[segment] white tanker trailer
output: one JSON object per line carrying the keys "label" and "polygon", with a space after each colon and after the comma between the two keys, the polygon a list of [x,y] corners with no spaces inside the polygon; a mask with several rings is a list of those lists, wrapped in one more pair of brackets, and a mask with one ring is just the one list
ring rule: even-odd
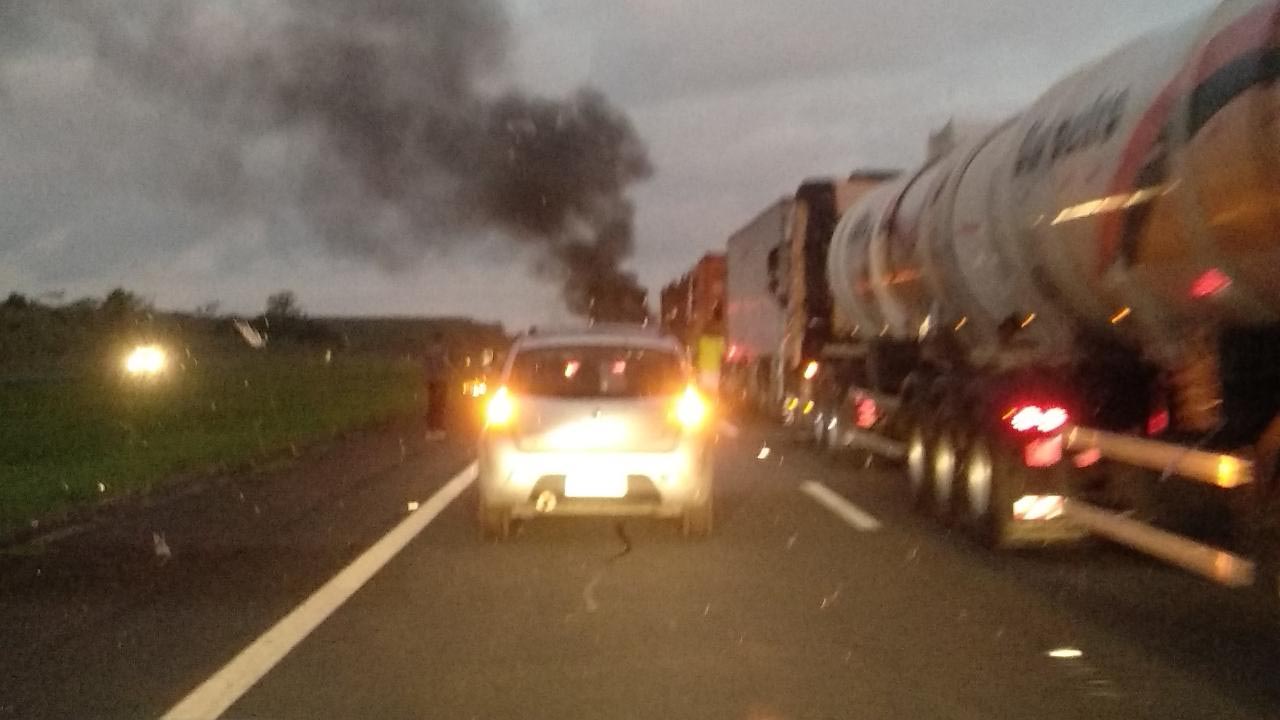
{"label": "white tanker trailer", "polygon": [[826,268],[836,320],[808,392],[817,400],[811,426],[818,441],[905,459],[913,498],[919,508],[1004,546],[1099,534],[1234,586],[1280,579],[1280,489],[1276,488],[1280,393],[1280,0],[1230,0],[1189,22],[1136,41],[1061,81],[1022,113],[980,139],[878,187],[843,215],[830,244]]}

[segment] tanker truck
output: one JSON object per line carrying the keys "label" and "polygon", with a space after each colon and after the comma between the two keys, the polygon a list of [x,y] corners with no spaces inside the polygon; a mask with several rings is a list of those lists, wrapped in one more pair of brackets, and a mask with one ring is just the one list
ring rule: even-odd
{"label": "tanker truck", "polygon": [[1001,547],[1075,540],[1087,534],[1115,541],[1230,586],[1261,585],[1274,592],[1280,578],[1280,481],[1277,477],[1280,391],[1280,1],[1230,0],[1191,20],[1133,42],[1057,83],[1023,112],[976,139],[874,188],[843,213],[830,241],[825,269],[833,307],[829,343],[810,357],[811,436],[824,445],[902,461],[911,501],[920,511]]}

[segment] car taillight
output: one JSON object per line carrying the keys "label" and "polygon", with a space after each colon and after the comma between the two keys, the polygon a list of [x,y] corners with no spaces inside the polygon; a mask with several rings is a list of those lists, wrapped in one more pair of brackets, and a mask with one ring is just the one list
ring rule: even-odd
{"label": "car taillight", "polygon": [[709,408],[707,402],[695,388],[690,386],[681,394],[676,403],[673,414],[678,423],[686,430],[695,430],[701,428],[705,423],[709,414]]}
{"label": "car taillight", "polygon": [[487,426],[494,427],[502,427],[508,425],[515,417],[515,404],[507,387],[500,387],[493,395],[487,403],[485,417]]}
{"label": "car taillight", "polygon": [[1011,408],[1004,416],[1012,429],[1019,432],[1034,432],[1051,433],[1064,427],[1069,421],[1069,413],[1063,408],[1055,406],[1044,408],[1037,405],[1025,405]]}

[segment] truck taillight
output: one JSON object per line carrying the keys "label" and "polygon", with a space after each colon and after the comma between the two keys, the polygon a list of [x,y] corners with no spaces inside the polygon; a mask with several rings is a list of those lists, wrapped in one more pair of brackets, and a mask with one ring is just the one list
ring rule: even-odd
{"label": "truck taillight", "polygon": [[1064,427],[1069,421],[1069,413],[1064,408],[1053,406],[1043,408],[1037,405],[1025,405],[1012,408],[1005,414],[1009,426],[1017,432],[1031,432],[1052,433]]}

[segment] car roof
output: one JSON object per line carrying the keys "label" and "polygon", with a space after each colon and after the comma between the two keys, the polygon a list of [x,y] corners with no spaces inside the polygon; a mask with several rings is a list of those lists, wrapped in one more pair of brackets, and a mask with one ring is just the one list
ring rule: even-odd
{"label": "car roof", "polygon": [[549,330],[537,330],[521,336],[516,342],[514,350],[550,347],[583,346],[620,346],[641,347],[667,350],[679,353],[682,348],[673,337],[663,335],[655,329],[638,325],[608,324],[599,324],[590,327]]}

